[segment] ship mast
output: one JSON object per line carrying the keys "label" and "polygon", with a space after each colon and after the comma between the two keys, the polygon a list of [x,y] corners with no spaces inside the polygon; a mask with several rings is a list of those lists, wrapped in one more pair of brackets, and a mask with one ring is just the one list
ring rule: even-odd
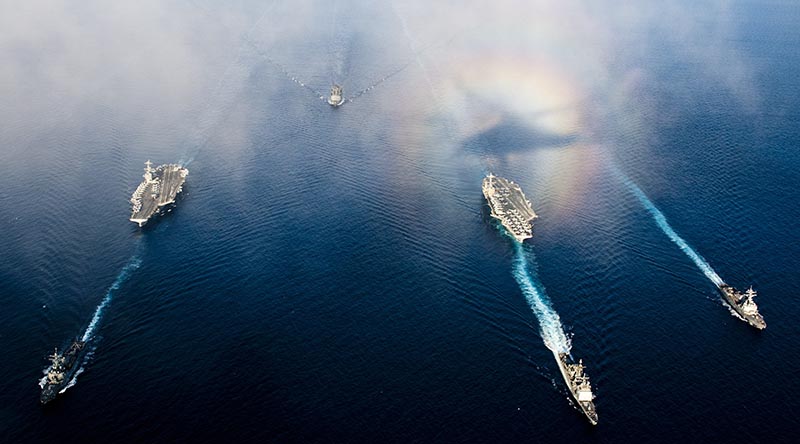
{"label": "ship mast", "polygon": [[55,347],[54,352],[51,356],[49,356],[54,368],[57,368],[62,363],[63,359]]}

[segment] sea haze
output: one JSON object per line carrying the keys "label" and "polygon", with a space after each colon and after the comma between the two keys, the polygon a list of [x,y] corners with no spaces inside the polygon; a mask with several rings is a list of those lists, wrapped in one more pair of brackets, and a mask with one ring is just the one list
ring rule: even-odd
{"label": "sea haze", "polygon": [[[783,1],[683,1],[648,4],[572,1],[155,1],[132,2],[35,0],[0,6],[0,339],[6,355],[0,363],[0,442],[87,442],[335,442],[789,442],[800,426],[797,343],[800,195],[799,6]],[[130,199],[147,161],[184,164],[190,171],[176,208],[141,229],[129,222]],[[490,216],[480,182],[489,171],[520,183],[538,215],[533,237],[519,249]],[[583,359],[597,394],[598,425],[593,428],[573,405],[545,339],[562,329],[574,357]],[[38,389],[48,354],[86,332],[90,350],[74,385],[43,408]],[[752,284],[768,328],[759,332],[730,314],[703,265],[742,291]],[[323,100],[334,82],[343,86],[348,102],[334,109]]]}

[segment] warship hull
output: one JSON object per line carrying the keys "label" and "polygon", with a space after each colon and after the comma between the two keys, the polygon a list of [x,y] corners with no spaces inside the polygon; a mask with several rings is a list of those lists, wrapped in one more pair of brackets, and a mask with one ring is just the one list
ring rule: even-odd
{"label": "warship hull", "polygon": [[327,101],[329,105],[334,107],[338,107],[342,105],[345,101],[342,88],[338,85],[334,85],[331,90],[330,96]]}
{"label": "warship hull", "polygon": [[723,284],[717,288],[727,305],[745,321],[750,325],[760,330],[766,329],[766,323],[762,315],[758,312],[752,313],[745,312],[741,303],[742,294],[733,287]]}
{"label": "warship hull", "polygon": [[132,211],[130,221],[136,223],[141,227],[149,221],[154,215],[159,214],[175,204],[177,196],[182,190],[188,170],[178,164],[165,164],[153,169],[149,160],[146,165],[143,183],[138,186],[131,199]]}
{"label": "warship hull", "polygon": [[568,367],[568,366],[573,365],[569,361],[569,354],[557,352],[554,351],[553,353],[560,370],[562,377],[566,384],[573,399],[586,417],[592,425],[597,425],[598,421],[598,416],[590,393],[590,399],[586,399],[586,396],[581,393],[572,381]]}
{"label": "warship hull", "polygon": [[85,342],[77,340],[75,340],[66,352],[60,355],[60,360],[57,368],[51,367],[47,375],[40,384],[42,391],[40,397],[40,403],[45,404],[53,400],[69,383],[75,374],[79,366],[78,363],[80,357],[85,346]]}
{"label": "warship hull", "polygon": [[508,232],[519,242],[532,237],[532,226],[531,221],[538,217],[532,208],[531,203],[525,196],[520,187],[512,181],[490,174],[483,179],[482,190],[491,210],[491,216],[499,220]]}

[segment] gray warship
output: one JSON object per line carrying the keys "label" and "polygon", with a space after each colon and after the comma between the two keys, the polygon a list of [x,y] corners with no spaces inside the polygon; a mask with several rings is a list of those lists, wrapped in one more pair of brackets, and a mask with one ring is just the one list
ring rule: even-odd
{"label": "gray warship", "polygon": [[331,89],[330,95],[328,99],[328,104],[335,107],[341,106],[345,101],[343,94],[343,90],[340,85],[334,84]]}
{"label": "gray warship", "polygon": [[64,353],[59,354],[57,349],[50,357],[51,365],[46,375],[40,382],[40,386],[42,390],[40,397],[40,403],[45,404],[53,400],[67,385],[75,373],[78,367],[77,363],[82,351],[85,346],[85,342],[76,339],[68,349]]}
{"label": "gray warship", "polygon": [[584,372],[584,367],[580,359],[577,364],[573,362],[569,353],[553,352],[564,380],[572,396],[592,425],[596,425],[598,421],[598,416],[593,402],[594,396],[588,376]]}
{"label": "gray warship", "polygon": [[723,283],[718,288],[723,297],[729,306],[744,319],[747,323],[756,328],[762,330],[766,328],[766,324],[763,318],[759,312],[756,304],[753,299],[757,295],[751,286],[744,294],[733,287]]}
{"label": "gray warship", "polygon": [[144,180],[136,189],[131,197],[132,211],[130,221],[137,223],[141,227],[158,211],[166,206],[174,203],[177,195],[182,191],[182,186],[188,173],[188,169],[176,164],[167,164],[152,168],[152,163],[148,160],[145,164]]}
{"label": "gray warship", "polygon": [[490,174],[484,178],[482,185],[483,193],[491,209],[491,216],[499,220],[502,224],[515,238],[519,242],[532,237],[532,228],[531,221],[537,217],[531,206],[531,202],[527,200],[519,185],[506,179]]}

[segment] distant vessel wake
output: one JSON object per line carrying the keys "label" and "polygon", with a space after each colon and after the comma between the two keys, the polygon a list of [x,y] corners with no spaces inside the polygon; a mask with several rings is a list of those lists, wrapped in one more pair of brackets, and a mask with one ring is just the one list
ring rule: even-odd
{"label": "distant vessel wake", "polygon": [[405,19],[399,12],[393,1],[390,4],[393,12],[400,22],[402,26],[405,36],[409,42],[409,46],[416,59],[417,64],[420,68],[424,76],[433,97],[438,106],[441,101],[434,87],[427,69],[423,62],[417,49],[417,42],[411,35]]}
{"label": "distant vessel wake", "polygon": [[[235,99],[241,90],[252,69],[244,64],[245,49],[249,45],[253,45],[250,35],[269,17],[271,11],[278,2],[274,0],[265,6],[263,11],[259,17],[247,31],[242,34],[240,39],[241,43],[237,51],[237,56],[226,67],[219,78],[213,92],[206,97],[206,101],[197,117],[193,131],[187,136],[182,145],[186,146],[185,153],[181,158],[179,164],[184,167],[188,167],[211,138],[214,130],[229,114],[231,107],[237,103]],[[208,14],[216,14],[207,8],[197,4],[192,5]],[[234,34],[232,28],[229,33]]]}
{"label": "distant vessel wake", "polygon": [[127,263],[109,288],[105,296],[97,307],[93,316],[81,339],[82,342],[87,342],[93,338],[96,330],[103,316],[105,310],[111,302],[115,293],[120,288],[122,284],[128,280],[132,273],[140,267],[141,261],[137,253]]}
{"label": "distant vessel wake", "polygon": [[713,270],[709,263],[696,252],[683,238],[679,236],[669,224],[663,214],[634,182],[612,165],[612,168],[629,190],[634,195],[653,217],[659,227],[696,265],[717,287],[721,287],[724,283],[720,276]]}
{"label": "distant vessel wake", "polygon": [[513,274],[537,319],[540,326],[540,333],[545,344],[550,350],[556,353],[569,353],[572,345],[564,332],[559,316],[552,307],[548,297],[534,272],[529,269],[527,256],[522,243],[514,241],[515,252],[513,268]]}

